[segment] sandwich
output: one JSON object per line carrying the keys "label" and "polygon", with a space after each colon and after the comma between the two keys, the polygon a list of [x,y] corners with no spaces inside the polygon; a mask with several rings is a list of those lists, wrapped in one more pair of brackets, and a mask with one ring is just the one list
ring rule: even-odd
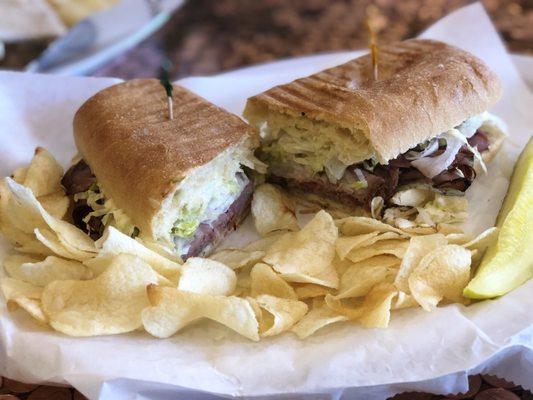
{"label": "sandwich", "polygon": [[73,222],[97,240],[107,226],[112,225],[126,234],[156,243],[185,259],[192,256],[207,255],[230,232],[235,229],[248,213],[253,187],[249,174],[263,165],[252,155],[258,144],[257,132],[238,117],[212,104],[182,87],[174,86],[173,119],[170,119],[165,90],[156,79],[141,79],[118,84],[101,91],[86,101],[76,113],[73,121],[74,139],[80,155],[63,177],[62,184],[75,201],[72,213]]}
{"label": "sandwich", "polygon": [[386,202],[400,189],[421,186],[449,195],[462,195],[499,149],[504,139],[504,127],[500,120],[486,111],[499,99],[502,89],[498,77],[478,58],[458,48],[433,40],[410,40],[380,47],[377,81],[374,76],[371,55],[366,55],[343,64],[271,89],[248,99],[243,116],[260,131],[261,147],[256,155],[269,166],[268,179],[292,189],[311,194],[353,207],[370,207],[373,198],[380,197]]}

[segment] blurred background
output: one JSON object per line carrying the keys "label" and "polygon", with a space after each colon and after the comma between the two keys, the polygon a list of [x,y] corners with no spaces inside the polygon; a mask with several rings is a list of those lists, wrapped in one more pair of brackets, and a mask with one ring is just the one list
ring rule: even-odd
{"label": "blurred background", "polygon": [[[368,33],[364,23],[366,16],[371,15],[381,43],[401,40],[416,35],[441,17],[462,6],[472,3],[468,0],[377,0],[373,1],[357,0],[161,0],[0,0],[0,64],[0,68],[85,75],[121,77],[125,79],[156,76],[163,60],[168,57],[173,63],[172,77],[177,78],[194,75],[206,75],[250,65],[288,57],[342,50],[364,48],[368,42]],[[524,55],[533,55],[533,0],[484,0],[482,2],[511,52]]]}

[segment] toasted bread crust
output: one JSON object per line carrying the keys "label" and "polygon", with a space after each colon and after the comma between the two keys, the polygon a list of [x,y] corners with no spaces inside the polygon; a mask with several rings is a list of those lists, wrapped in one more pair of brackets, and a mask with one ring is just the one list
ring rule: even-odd
{"label": "toasted bread crust", "polygon": [[498,100],[501,94],[501,85],[497,76],[480,60],[467,52],[441,42],[429,40],[410,40],[379,47],[379,78],[377,82],[373,80],[370,54],[293,82],[275,87],[248,100],[245,117],[267,110],[294,116],[304,115],[308,118],[323,121],[354,130],[359,129],[368,139],[379,161],[384,163],[411,148],[457,125],[469,117],[485,111]]}
{"label": "toasted bread crust", "polygon": [[174,120],[169,120],[165,90],[156,79],[139,79],[112,86],[98,93],[85,102],[74,117],[74,135],[76,144],[85,161],[89,164],[106,196],[113,199],[114,203],[128,215],[143,234],[152,235],[151,221],[166,197],[173,193],[178,184],[192,169],[204,165],[230,147],[239,145],[248,138],[256,135],[256,131],[236,116],[218,107],[180,86],[174,86]]}

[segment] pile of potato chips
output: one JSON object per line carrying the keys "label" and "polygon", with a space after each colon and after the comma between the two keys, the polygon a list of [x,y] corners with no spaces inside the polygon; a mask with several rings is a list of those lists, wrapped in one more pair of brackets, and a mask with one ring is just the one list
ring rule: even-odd
{"label": "pile of potato chips", "polygon": [[401,228],[370,217],[352,216],[335,220],[325,211],[319,211],[301,230],[291,200],[277,187],[265,184],[256,188],[252,205],[254,223],[262,238],[243,247],[220,250],[209,258],[190,258],[183,264],[158,248],[156,244],[132,238],[109,225],[101,239],[95,242],[64,218],[70,202],[59,185],[63,170],[46,150],[38,148],[31,164],[0,183],[0,230],[17,252],[4,260],[6,276],[1,280],[0,285],[10,311],[22,307],[36,320],[68,335],[87,336],[123,333],[143,329],[155,337],[167,338],[198,319],[213,320],[252,340],[291,331],[303,339],[329,324],[352,320],[367,328],[387,327],[393,310],[418,306],[430,312],[441,302],[464,302],[462,291],[471,278],[473,266],[496,234],[495,227],[472,239],[450,224],[420,225],[410,223]]}

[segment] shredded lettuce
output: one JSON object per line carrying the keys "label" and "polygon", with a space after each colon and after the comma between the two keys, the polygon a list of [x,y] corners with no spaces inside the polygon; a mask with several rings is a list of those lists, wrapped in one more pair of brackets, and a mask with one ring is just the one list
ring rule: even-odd
{"label": "shredded lettuce", "polygon": [[171,229],[171,233],[176,236],[184,238],[188,238],[193,235],[200,224],[199,218],[201,211],[200,207],[189,211],[186,204],[181,211],[180,216],[175,222],[173,227]]}
{"label": "shredded lettuce", "polygon": [[113,226],[122,232],[128,235],[139,234],[139,230],[132,222],[125,212],[118,208],[111,199],[107,198],[97,183],[94,183],[87,191],[75,194],[73,199],[76,201],[84,199],[87,203],[87,205],[93,209],[83,220],[87,224],[91,217],[102,217],[102,222],[106,227],[110,225]]}
{"label": "shredded lettuce", "polygon": [[369,146],[363,134],[359,137],[344,128],[332,126],[318,121],[312,121],[305,118],[291,118],[279,115],[278,120],[269,122],[261,126],[263,140],[262,147],[262,158],[271,164],[283,164],[289,166],[293,165],[297,169],[302,166],[311,176],[324,171],[327,175],[329,180],[334,183],[342,178],[347,167],[362,161],[368,156]]}
{"label": "shredded lettuce", "polygon": [[200,223],[198,220],[188,220],[186,221],[176,221],[176,225],[171,229],[172,234],[180,237],[187,238],[191,237],[196,231]]}

